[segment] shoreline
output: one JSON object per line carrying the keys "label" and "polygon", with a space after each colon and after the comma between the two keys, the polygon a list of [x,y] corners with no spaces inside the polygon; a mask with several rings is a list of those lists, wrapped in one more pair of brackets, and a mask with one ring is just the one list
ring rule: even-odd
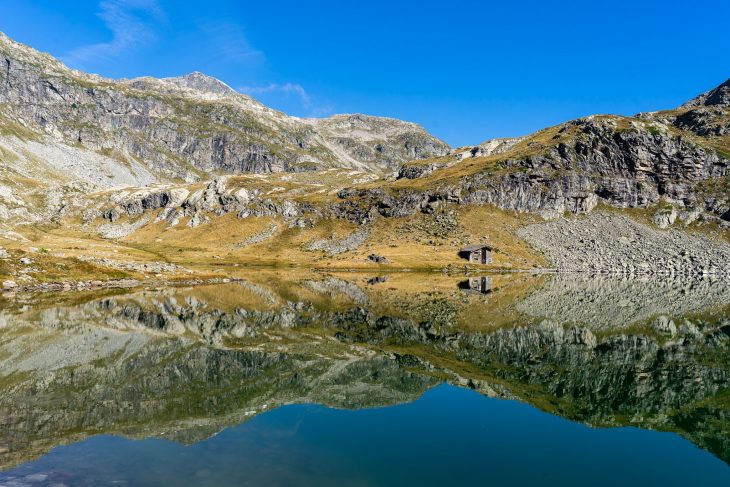
{"label": "shoreline", "polygon": [[[660,270],[640,272],[628,272],[624,269],[582,270],[550,268],[528,269],[467,269],[457,273],[453,268],[446,272],[443,268],[391,268],[385,267],[374,269],[337,269],[316,267],[307,269],[313,273],[322,275],[339,274],[379,275],[398,274],[439,274],[457,278],[473,278],[492,275],[517,274],[523,275],[528,274],[537,276],[546,275],[572,275],[597,278],[605,277],[629,280],[654,279],[680,279],[690,281],[701,280],[730,281],[730,273],[718,272],[678,273]],[[231,276],[178,279],[174,278],[166,279],[136,279],[86,280],[44,283],[31,285],[16,284],[6,287],[8,281],[3,281],[2,296],[9,297],[19,294],[35,294],[55,292],[64,292],[64,293],[118,289],[133,289],[145,287],[176,286],[194,286],[246,282],[244,278]],[[283,266],[260,266],[236,267],[240,269],[250,269],[258,271],[283,269]],[[289,269],[297,269],[297,266],[290,266]]]}

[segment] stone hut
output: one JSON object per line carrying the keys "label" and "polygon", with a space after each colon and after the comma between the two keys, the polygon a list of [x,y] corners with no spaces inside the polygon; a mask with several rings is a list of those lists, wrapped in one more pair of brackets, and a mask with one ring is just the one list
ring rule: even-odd
{"label": "stone hut", "polygon": [[474,245],[471,245],[464,248],[459,251],[459,256],[466,259],[471,263],[478,264],[490,264],[492,261],[492,247],[485,244],[478,244]]}

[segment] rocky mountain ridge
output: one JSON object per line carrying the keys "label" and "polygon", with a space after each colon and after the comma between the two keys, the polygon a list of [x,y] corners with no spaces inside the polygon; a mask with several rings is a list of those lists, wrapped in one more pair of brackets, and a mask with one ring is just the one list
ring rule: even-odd
{"label": "rocky mountain ridge", "polygon": [[[473,159],[468,171],[458,174],[459,164],[443,166],[448,168],[441,171],[401,173],[403,179],[425,178],[436,191],[428,197],[440,199],[458,193],[459,199],[478,204],[493,204],[501,208],[523,212],[537,212],[551,217],[567,212],[588,213],[601,201],[620,208],[644,208],[658,203],[662,200],[684,207],[705,211],[711,216],[722,217],[728,210],[730,204],[726,189],[730,154],[722,149],[729,142],[723,137],[698,138],[696,133],[683,132],[685,120],[691,116],[689,111],[670,117],[666,114],[643,114],[641,118],[610,116],[591,116],[549,128],[525,138],[510,149],[498,155]],[[720,185],[719,191],[705,191],[708,181]],[[722,118],[729,115],[728,109],[722,108]],[[722,133],[730,125],[728,121],[718,133]],[[413,164],[421,168],[426,162]],[[712,119],[718,122],[720,116]]]}
{"label": "rocky mountain ridge", "polygon": [[[15,42],[0,33],[0,123],[3,146],[36,141],[49,147],[42,161],[64,172],[64,166],[56,161],[67,147],[79,150],[77,164],[93,172],[109,165],[131,166],[140,165],[158,182],[179,181],[192,182],[218,173],[302,171],[340,167],[377,172],[392,171],[404,160],[446,154],[450,148],[415,124],[384,118],[361,115],[343,115],[325,119],[299,119],[271,109],[248,96],[237,92],[220,81],[200,73],[165,79],[143,78],[115,81],[69,69],[56,59]],[[118,181],[103,181],[93,181],[98,188],[114,186]],[[95,155],[103,157],[103,163],[93,160]],[[36,179],[44,182],[41,170]],[[65,177],[73,179],[75,173],[71,172]]]}
{"label": "rocky mountain ridge", "polygon": [[[728,185],[729,154],[723,149],[730,140],[722,135],[703,136],[693,131],[687,131],[685,125],[694,112],[705,110],[704,106],[687,111],[659,112],[634,117],[592,116],[565,123],[526,137],[488,141],[478,146],[458,149],[448,156],[407,163],[401,166],[398,180],[337,190],[339,200],[332,203],[329,211],[309,206],[309,213],[327,217],[334,215],[355,222],[369,222],[373,216],[403,217],[422,212],[428,213],[449,205],[492,205],[505,210],[535,213],[554,219],[566,213],[590,213],[600,202],[619,208],[654,208],[653,222],[662,229],[679,222],[686,224],[713,223],[726,227],[730,225],[730,189]],[[720,124],[730,111],[727,107],[712,105],[722,114],[711,119]],[[298,205],[291,201],[278,203],[283,206]]]}

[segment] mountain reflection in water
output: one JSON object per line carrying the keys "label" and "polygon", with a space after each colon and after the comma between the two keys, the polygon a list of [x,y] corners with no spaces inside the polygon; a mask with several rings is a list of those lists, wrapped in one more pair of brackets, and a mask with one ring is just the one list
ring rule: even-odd
{"label": "mountain reflection in water", "polygon": [[[230,284],[45,296],[10,296],[4,300],[0,317],[0,463],[7,476],[25,475],[33,469],[68,466],[69,456],[50,449],[60,445],[96,458],[109,446],[136,458],[148,443],[113,438],[166,438],[164,450],[185,456],[183,445],[206,445],[217,432],[255,419],[260,426],[279,413],[260,414],[289,404],[315,404],[351,410],[411,403],[443,382],[473,390],[479,394],[466,396],[451,387],[434,389],[440,410],[455,418],[470,407],[477,422],[486,418],[478,409],[526,407],[510,401],[485,401],[477,395],[515,400],[570,421],[598,427],[630,426],[679,434],[700,448],[682,457],[716,461],[704,449],[726,464],[730,461],[730,287],[720,280],[623,280],[583,277],[496,275],[474,281],[478,292],[464,292],[463,280],[442,275],[392,274],[386,279],[363,276],[290,275],[262,271]],[[359,429],[339,414],[322,415],[346,429]],[[337,458],[343,463],[335,477],[353,465],[344,447]],[[585,427],[560,420],[556,434]],[[446,435],[423,417],[425,434]],[[391,439],[396,452],[410,441],[397,435]],[[730,480],[729,468],[719,462],[715,469]],[[479,439],[461,432],[465,442],[479,446]],[[675,436],[661,436],[662,445],[682,440]],[[624,429],[600,435],[635,435]],[[521,429],[513,424],[501,441]],[[590,440],[575,432],[577,442]],[[395,424],[408,423],[402,415]]]}

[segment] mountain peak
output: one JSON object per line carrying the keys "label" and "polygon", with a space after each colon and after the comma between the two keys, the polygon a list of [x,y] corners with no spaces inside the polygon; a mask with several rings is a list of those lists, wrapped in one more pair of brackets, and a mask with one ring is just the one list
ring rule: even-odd
{"label": "mountain peak", "polygon": [[197,71],[195,71],[185,75],[177,77],[163,78],[164,81],[172,83],[179,86],[207,93],[222,94],[236,94],[237,92],[232,88],[223,82],[213,77]]}
{"label": "mountain peak", "polygon": [[719,106],[730,107],[730,78],[723,83],[715,88],[704,93],[696,97],[683,105],[681,108],[690,108],[700,106]]}
{"label": "mountain peak", "polygon": [[722,84],[708,93],[708,96],[704,103],[707,105],[715,105],[730,106],[730,78]]}

